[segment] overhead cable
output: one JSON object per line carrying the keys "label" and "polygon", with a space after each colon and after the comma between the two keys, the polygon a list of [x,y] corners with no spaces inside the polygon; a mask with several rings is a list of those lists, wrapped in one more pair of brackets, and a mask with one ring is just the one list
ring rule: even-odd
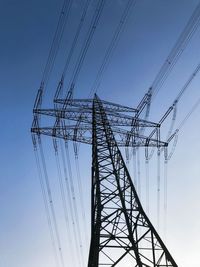
{"label": "overhead cable", "polygon": [[78,39],[82,29],[86,16],[89,5],[91,1],[92,0],[86,0],[80,20],[74,38],[69,52],[64,66],[63,72],[56,91],[54,98],[56,100],[59,98],[57,97],[61,97],[61,90],[63,89],[64,79],[66,75],[66,73],[68,69],[73,55],[77,44]]}
{"label": "overhead cable", "polygon": [[195,110],[196,110],[200,103],[200,98],[199,98],[192,107],[191,109],[187,114],[183,120],[182,120],[177,129],[177,131],[180,131],[185,124],[191,116]]}
{"label": "overhead cable", "polygon": [[67,58],[63,71],[62,77],[65,77],[66,73],[68,69],[69,65],[70,62],[75,49],[75,47],[76,47],[79,36],[84,23],[88,8],[91,1],[92,0],[86,0],[81,17],[80,22],[79,22],[77,30],[74,38],[69,52]]}
{"label": "overhead cable", "polygon": [[194,112],[198,107],[200,104],[200,98],[198,98],[196,102],[194,104],[191,109],[186,115],[182,121],[180,123],[175,131],[170,137],[168,140],[168,142],[169,142],[176,137],[178,133],[183,127],[188,120]]}
{"label": "overhead cable", "polygon": [[56,243],[55,241],[53,229],[51,217],[49,209],[47,197],[45,189],[44,180],[43,182],[42,172],[41,168],[40,161],[37,148],[37,143],[36,146],[34,148],[34,152],[36,163],[38,173],[40,184],[42,194],[45,210],[46,215],[47,219],[50,236],[53,250],[56,265],[57,267],[61,266],[59,265],[58,256],[56,248]]}
{"label": "overhead cable", "polygon": [[71,6],[73,1],[71,0],[64,0],[64,2],[60,14],[57,26],[56,31],[54,35],[53,42],[52,42],[48,57],[43,74],[42,79],[42,83],[45,85],[48,79],[50,74],[56,57],[60,44],[60,42],[62,38],[66,22],[70,13]]}
{"label": "overhead cable", "polygon": [[83,192],[82,179],[80,172],[79,161],[78,155],[75,154],[75,162],[77,177],[78,188],[79,192],[80,202],[81,211],[82,215],[83,223],[85,231],[84,230],[85,240],[86,244],[88,244],[87,228],[86,223],[85,208],[83,196]]}
{"label": "overhead cable", "polygon": [[168,169],[167,170],[168,166],[168,159],[165,159],[164,164],[164,236],[166,240],[167,230],[167,211],[168,199],[167,201],[168,195]]}
{"label": "overhead cable", "polygon": [[92,39],[95,32],[96,28],[98,24],[105,4],[105,0],[99,0],[97,6],[97,7],[92,18],[92,20],[87,34],[83,45],[78,57],[73,73],[70,83],[69,91],[71,91],[73,92],[77,79],[81,69],[86,55]]}
{"label": "overhead cable", "polygon": [[141,176],[140,161],[140,151],[139,146],[136,151],[137,163],[137,179],[138,183],[137,181],[138,187],[138,194],[141,199]]}
{"label": "overhead cable", "polygon": [[79,262],[79,266],[82,266],[81,255],[78,233],[79,232],[77,229],[77,222],[75,218],[74,212],[74,208],[73,201],[74,195],[72,195],[72,193],[70,189],[70,183],[69,178],[67,172],[67,167],[66,162],[65,155],[62,142],[60,141],[61,154],[63,167],[64,169],[65,181],[67,196],[68,204],[69,206],[72,223],[73,233],[74,240],[76,248],[76,254],[78,262]]}
{"label": "overhead cable", "polygon": [[77,229],[79,244],[81,258],[81,262],[84,262],[83,251],[83,246],[81,233],[79,220],[77,204],[77,200],[76,200],[74,184],[72,172],[70,156],[69,151],[68,144],[69,143],[65,142],[65,151],[67,162],[69,178],[70,189],[72,197],[73,203],[74,212],[75,220],[77,225]]}
{"label": "overhead cable", "polygon": [[45,67],[43,73],[40,85],[40,87],[38,90],[34,105],[34,109],[39,108],[41,107],[44,90],[47,85],[57,54],[59,49],[60,44],[63,34],[66,23],[70,12],[73,0],[64,0],[60,14],[55,33],[53,39],[50,49]]}
{"label": "overhead cable", "polygon": [[51,214],[52,216],[55,233],[58,246],[61,263],[62,267],[64,267],[65,266],[64,261],[61,244],[60,237],[58,229],[57,219],[56,216],[54,204],[52,196],[50,184],[48,175],[46,165],[41,139],[42,138],[38,137],[38,141],[40,154],[41,158],[44,175],[47,192],[48,197],[50,205]]}
{"label": "overhead cable", "polygon": [[62,177],[61,166],[58,152],[59,147],[56,139],[53,140],[54,145],[55,155],[57,169],[59,185],[60,189],[62,204],[63,208],[64,216],[67,232],[67,238],[69,242],[68,256],[69,257],[75,258],[74,255],[74,251],[72,239],[70,226],[69,223],[68,207],[69,207],[65,196],[65,192]]}
{"label": "overhead cable", "polygon": [[89,94],[89,98],[93,93],[96,93],[100,85],[101,81],[102,78],[113,54],[115,47],[116,47],[119,40],[120,34],[123,32],[124,26],[131,11],[132,7],[136,4],[136,0],[129,0],[120,19],[120,21],[114,33],[110,43],[107,49],[103,60],[96,77]]}
{"label": "overhead cable", "polygon": [[199,26],[200,22],[200,3],[199,3],[192,14],[192,15],[189,20],[172,49],[169,54],[158,73],[153,81],[151,86],[153,95],[154,96],[156,95],[164,83],[171,71],[174,66],[183,52],[185,48],[188,44],[195,32]]}

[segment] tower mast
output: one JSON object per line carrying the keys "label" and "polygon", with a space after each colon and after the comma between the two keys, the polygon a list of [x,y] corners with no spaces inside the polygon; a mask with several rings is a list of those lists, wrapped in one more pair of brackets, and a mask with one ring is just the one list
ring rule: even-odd
{"label": "tower mast", "polygon": [[93,131],[92,152],[92,213],[91,240],[88,267],[96,267],[100,266],[105,267],[122,266],[155,267],[159,266],[166,267],[171,266],[176,267],[177,265],[149,220],[143,209],[118,146],[102,103],[96,95],[93,102],[93,118],[92,127]]}
{"label": "tower mast", "polygon": [[[124,147],[143,147],[147,156],[149,147],[165,149],[169,144],[160,140],[160,128],[161,124],[172,110],[167,111],[158,123],[145,120],[140,118],[140,108],[143,109],[145,104],[148,104],[148,99],[144,98],[144,102],[136,109],[102,100],[101,101],[96,94],[93,99],[71,99],[67,107],[63,106],[67,99],[56,99],[57,106],[52,109],[42,109],[36,106],[34,109],[34,118],[32,126],[33,140],[41,135],[46,135],[55,138],[59,138],[92,145],[92,175],[91,198],[91,239],[88,263],[88,267],[126,267],[130,266],[139,267],[177,267],[177,265],[145,213],[139,199],[131,178],[120,151],[119,146]],[[40,121],[40,116],[44,117],[47,116],[52,118],[54,123],[47,127],[42,127]],[[151,132],[145,135],[143,129],[149,129]],[[76,122],[76,124],[69,124],[68,121]]]}

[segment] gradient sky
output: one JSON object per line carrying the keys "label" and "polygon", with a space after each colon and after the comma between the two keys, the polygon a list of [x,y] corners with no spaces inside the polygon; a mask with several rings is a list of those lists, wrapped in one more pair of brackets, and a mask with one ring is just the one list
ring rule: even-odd
{"label": "gradient sky", "polygon": [[[57,23],[62,1],[44,0],[27,1],[23,0],[0,0],[0,60],[1,141],[0,210],[0,267],[55,267],[49,233],[33,151],[30,130],[32,119],[32,108]],[[135,107],[140,100],[147,91],[160,68],[199,1],[195,0],[138,0],[130,15],[126,25],[98,91],[100,98]],[[179,140],[174,154],[169,164],[168,179],[168,215],[166,245],[179,266],[186,267],[199,267],[200,229],[200,174],[199,107],[179,134]],[[87,97],[114,29],[118,22],[121,12],[127,1],[123,0],[108,0],[76,86],[75,93],[77,97]],[[153,101],[150,119],[154,121],[158,121],[172,102],[200,60],[200,29],[198,29],[160,91]],[[70,17],[70,22],[67,26],[52,78],[47,89],[45,105],[51,107],[50,99],[54,91],[63,66],[64,59],[71,44],[74,32],[80,16],[82,0],[75,0]],[[80,152],[80,159],[81,175],[83,179],[87,220],[89,230],[90,156],[90,148],[82,146]],[[61,233],[66,266],[74,266],[72,260],[67,253],[69,246],[65,232],[62,211],[59,204],[59,197],[57,193],[56,172],[53,167],[49,167],[54,195],[57,207],[57,215]],[[199,85],[200,75],[198,75],[179,103],[176,125],[182,120],[200,95]],[[45,150],[48,157],[48,163],[55,162],[50,140],[45,143]],[[153,169],[151,173],[152,183],[152,203],[155,203],[154,184]],[[89,16],[93,11],[97,1],[93,0],[89,10]],[[154,207],[150,216],[152,223],[156,222]],[[159,234],[163,235],[162,226]],[[156,166],[152,163],[152,169]]]}

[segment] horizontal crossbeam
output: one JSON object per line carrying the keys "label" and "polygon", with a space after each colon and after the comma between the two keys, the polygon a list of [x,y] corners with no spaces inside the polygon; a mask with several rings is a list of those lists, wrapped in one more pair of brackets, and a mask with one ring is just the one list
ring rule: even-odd
{"label": "horizontal crossbeam", "polygon": [[[32,128],[32,132],[36,134],[40,134],[59,138],[83,143],[92,145],[92,126],[88,125],[80,125],[77,129],[77,125],[70,125],[68,126],[52,127],[48,127]],[[155,138],[152,138],[148,139],[148,136],[145,136],[138,133],[134,133],[130,131],[122,129],[118,127],[112,127],[113,132],[115,135],[118,145],[119,146],[125,146],[127,145],[126,138],[128,134],[132,137],[130,137],[129,146],[132,147],[159,147],[157,146],[163,147],[167,147],[169,143],[165,142],[159,141]]]}

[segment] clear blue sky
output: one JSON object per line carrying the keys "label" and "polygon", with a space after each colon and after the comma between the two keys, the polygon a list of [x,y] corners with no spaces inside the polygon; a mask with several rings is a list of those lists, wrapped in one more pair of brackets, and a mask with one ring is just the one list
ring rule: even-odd
{"label": "clear blue sky", "polygon": [[[41,1],[37,0],[33,1],[0,0],[0,90],[1,112],[1,149],[0,158],[1,162],[0,181],[0,267],[55,267],[50,238],[34,157],[30,133],[30,128],[32,120],[32,108],[57,23],[62,1],[45,0]],[[149,87],[199,1],[195,0],[138,0],[131,13],[98,91],[100,97],[107,100],[135,107]],[[199,206],[200,184],[200,172],[199,109],[197,109],[179,134],[179,139],[176,150],[169,164],[168,179],[168,201],[167,246],[179,266],[186,267],[197,267],[199,263],[200,231],[200,210]],[[106,48],[127,0],[107,0],[104,11],[75,88],[75,94],[79,97],[87,97]],[[198,29],[180,58],[166,82],[153,101],[150,119],[157,121],[171,104],[181,88],[200,60],[200,29]],[[74,0],[70,20],[66,30],[54,73],[47,89],[46,106],[51,104],[48,100],[48,96],[52,96],[66,55],[71,43],[75,28],[79,20],[82,0]],[[177,125],[190,109],[200,94],[199,86],[200,76],[197,76],[178,106]],[[86,215],[89,213],[90,169],[90,149],[82,145],[79,158],[84,155],[80,163],[85,195]],[[55,188],[54,195],[57,207],[57,215],[59,223],[66,266],[73,266],[73,262],[67,252],[70,245],[67,240],[59,197]],[[50,167],[52,187],[57,188],[55,175],[57,171]],[[49,163],[54,161],[53,149],[45,148]],[[155,175],[152,170],[152,206],[154,203]],[[96,1],[93,0],[89,10],[90,15],[94,9]],[[156,223],[153,205],[150,218]],[[161,224],[161,237],[163,232]],[[152,168],[156,167],[152,162]]]}

